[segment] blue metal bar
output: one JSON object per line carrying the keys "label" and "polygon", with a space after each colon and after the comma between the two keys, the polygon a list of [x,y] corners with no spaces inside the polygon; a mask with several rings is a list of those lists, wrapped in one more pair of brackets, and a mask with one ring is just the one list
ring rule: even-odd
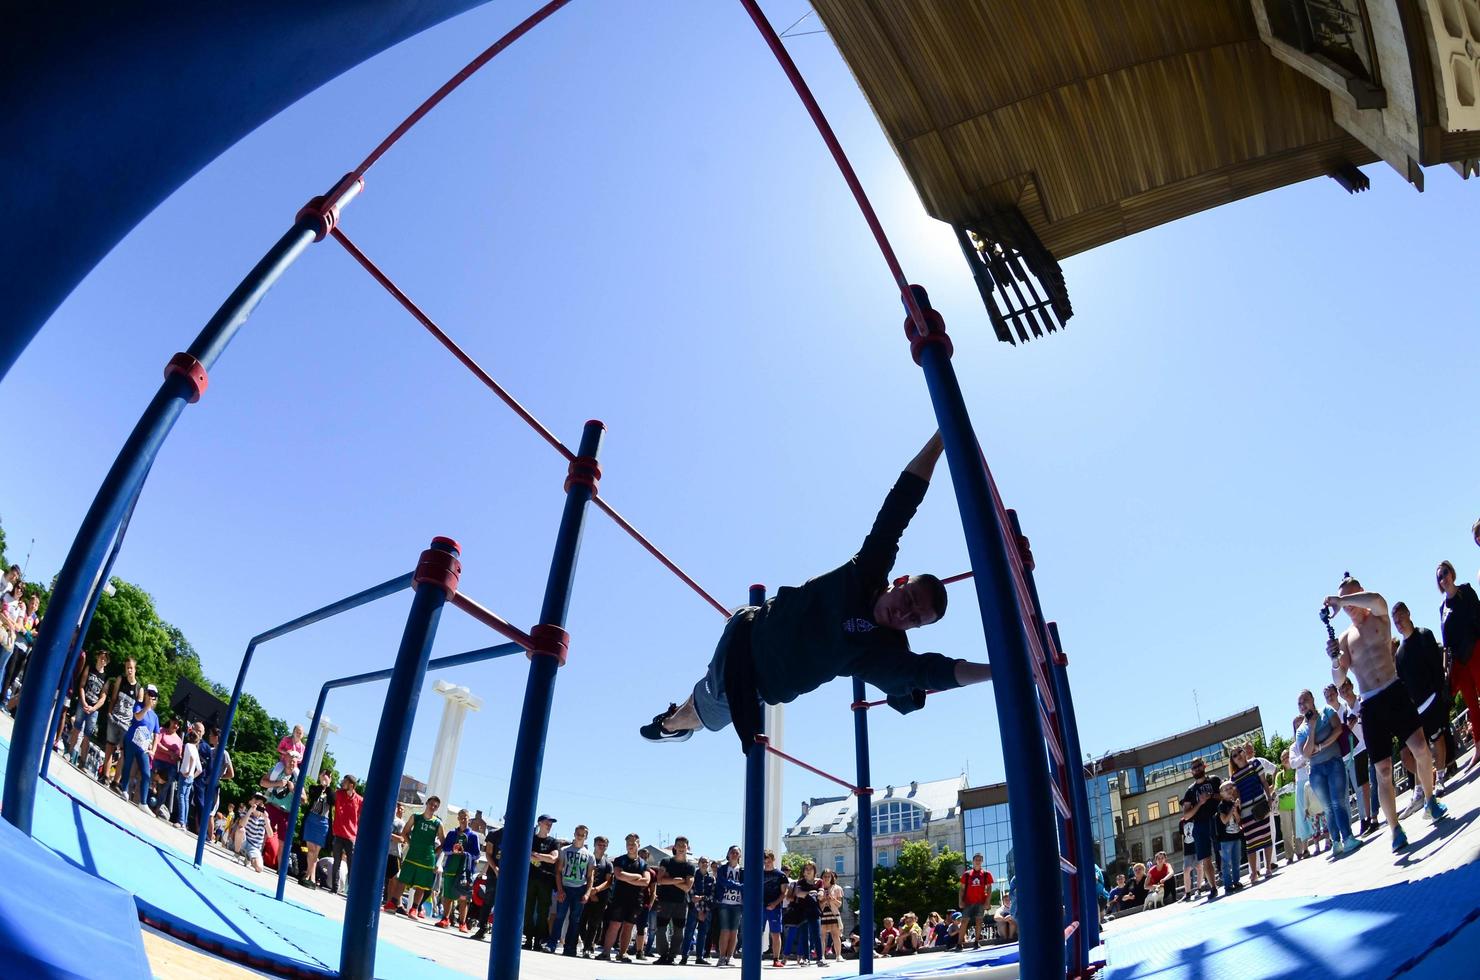
{"label": "blue metal bar", "polygon": [[389,682],[367,776],[357,840],[374,859],[352,861],[341,938],[340,977],[350,980],[369,980],[373,978],[384,869],[383,857],[392,831],[393,812],[430,653],[443,606],[457,588],[459,546],[451,539],[438,537],[420,558],[412,603]]}
{"label": "blue metal bar", "polygon": [[1060,708],[1059,716],[1065,753],[1068,758],[1076,760],[1069,772],[1070,804],[1074,813],[1073,829],[1080,872],[1077,883],[1080,897],[1080,933],[1083,937],[1081,951],[1086,969],[1090,951],[1100,944],[1100,924],[1098,918],[1098,890],[1094,872],[1096,863],[1087,785],[1084,776],[1080,744],[1069,681],[1057,624],[1049,621],[1045,626],[1052,640],[1050,669]]}
{"label": "blue metal bar", "polygon": [[[194,381],[182,373],[169,372],[133,429],[100,486],[59,573],[47,611],[52,622],[78,623],[86,604],[91,583],[95,581],[130,503],[140,492],[155,458],[186,405],[200,396]],[[208,372],[264,295],[318,234],[318,218],[305,214],[273,245],[203,328],[187,352]],[[31,831],[37,778],[41,756],[49,748],[51,704],[45,695],[22,697],[16,716],[4,778],[3,817],[29,835]],[[32,691],[51,693],[59,687],[70,634],[65,630],[43,630],[38,635],[29,666]],[[337,203],[345,203],[354,195],[346,191]]]}
{"label": "blue metal bar", "polygon": [[1061,925],[1063,912],[1057,836],[1049,831],[1057,820],[1048,783],[1049,773],[1044,738],[1036,712],[1037,697],[1030,665],[1029,625],[1022,620],[1012,577],[1006,532],[998,520],[985,465],[951,359],[943,322],[930,307],[923,289],[911,287],[932,322],[932,333],[919,344],[917,358],[923,369],[945,449],[973,571],[983,629],[993,671],[992,686],[1003,743],[1014,747],[1004,754],[1011,831],[1016,857],[1015,916],[1020,924],[1020,975],[1027,980],[1063,980],[1066,965]]}
{"label": "blue metal bar", "polygon": [[[75,662],[78,650],[83,647],[100,599],[107,584],[120,551],[140,495],[136,491],[126,510],[107,557],[91,589],[83,616],[72,636],[67,649],[48,724],[48,731],[57,731],[61,726],[57,713],[65,711],[65,691],[70,679],[68,666]],[[49,774],[49,764],[54,753],[48,750],[43,753],[40,768],[40,776],[45,779]]]}
{"label": "blue metal bar", "polygon": [[[745,751],[745,793],[743,835],[743,881],[741,935],[742,980],[761,980],[764,951],[762,947],[762,929],[764,917],[764,865],[766,797],[766,752],[763,743],[752,742]],[[765,585],[751,585],[749,593],[749,605],[758,606],[764,604],[766,597]],[[761,711],[761,735],[765,736],[764,726],[765,714]]]}
{"label": "blue metal bar", "polygon": [[[412,585],[413,573],[409,572],[260,633],[251,639],[244,653],[235,683],[222,729],[219,745],[225,749],[229,745],[246,678],[256,650],[260,644],[401,591]],[[222,752],[215,752],[208,775],[206,799],[215,800],[225,756]],[[194,861],[198,868],[204,859],[208,827],[202,825],[198,831]]]}
{"label": "blue metal bar", "polygon": [[865,685],[861,679],[853,678],[853,691],[857,784],[861,791],[857,797],[856,820],[858,847],[856,881],[856,893],[859,899],[858,925],[857,930],[862,941],[859,950],[859,975],[871,975],[874,970],[873,938],[874,934],[873,881],[874,863],[871,813],[870,750],[866,707],[861,707],[867,700]]}
{"label": "blue metal bar", "polygon": [[[530,863],[519,856],[531,853],[536,806],[557,670],[563,659],[544,653],[532,654],[513,760],[504,824],[503,853],[514,857],[501,863],[499,885],[495,899],[488,977],[492,980],[518,980],[521,942]],[[543,627],[563,629],[569,605],[587,504],[595,493],[592,484],[570,478],[549,571],[539,624],[531,632],[538,642]],[[594,419],[585,423],[576,458],[597,459],[605,426]],[[572,462],[571,476],[576,476],[577,461]]]}
{"label": "blue metal bar", "polygon": [[[301,766],[294,790],[281,858],[279,862],[276,898],[280,901],[284,900],[288,863],[286,856],[292,854],[296,839],[297,819],[308,774],[306,762],[313,757],[328,692],[335,689],[388,679],[393,675],[394,667],[382,670],[343,677],[325,682],[321,688],[314,711],[303,754],[305,765]],[[500,657],[522,651],[523,647],[516,643],[507,643],[429,660],[427,670],[466,665]]]}

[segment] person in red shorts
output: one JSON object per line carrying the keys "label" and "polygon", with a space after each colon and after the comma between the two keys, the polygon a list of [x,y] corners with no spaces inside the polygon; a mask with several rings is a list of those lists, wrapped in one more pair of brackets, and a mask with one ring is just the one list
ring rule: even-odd
{"label": "person in red shorts", "polygon": [[[1480,654],[1480,599],[1471,585],[1458,583],[1454,565],[1445,559],[1436,568],[1437,586],[1444,596],[1440,611],[1444,646],[1451,665],[1451,687],[1463,696],[1473,735],[1480,727]],[[1480,739],[1476,739],[1474,753],[1467,769],[1474,769],[1480,761]]]}
{"label": "person in red shorts", "polygon": [[958,899],[961,911],[961,926],[957,940],[964,949],[966,929],[969,922],[974,933],[974,949],[979,949],[982,944],[983,919],[990,899],[993,877],[983,866],[985,855],[978,853],[973,856],[972,866],[961,875]]}

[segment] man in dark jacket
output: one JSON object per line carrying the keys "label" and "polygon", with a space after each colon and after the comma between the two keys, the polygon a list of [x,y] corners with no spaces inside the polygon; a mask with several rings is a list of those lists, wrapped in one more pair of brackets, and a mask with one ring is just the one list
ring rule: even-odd
{"label": "man in dark jacket", "polygon": [[[1480,652],[1480,598],[1469,583],[1458,583],[1454,566],[1445,559],[1436,568],[1437,585],[1445,597],[1441,605],[1441,629],[1444,645],[1450,661],[1450,676],[1452,687],[1460,692],[1465,702],[1472,733],[1480,730]],[[1466,771],[1475,768],[1480,761],[1480,739],[1475,739],[1475,750]]]}
{"label": "man in dark jacket", "polygon": [[909,464],[891,490],[859,552],[841,566],[798,587],[785,587],[763,605],[743,607],[729,619],[706,672],[682,706],[672,705],[639,730],[648,741],[684,741],[700,727],[716,732],[734,723],[744,742],[746,729],[757,727],[758,703],[785,704],[839,676],[858,677],[888,694],[890,705],[903,713],[922,707],[926,690],[944,690],[991,679],[990,667],[933,653],[912,653],[904,631],[936,622],[945,612],[947,596],[941,581],[933,575],[905,576],[889,581],[900,538],[922,500],[943,447],[938,432]]}

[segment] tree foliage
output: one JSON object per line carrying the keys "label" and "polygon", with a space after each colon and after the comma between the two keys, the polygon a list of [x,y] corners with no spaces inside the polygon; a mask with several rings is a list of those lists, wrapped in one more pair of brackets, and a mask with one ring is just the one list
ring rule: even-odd
{"label": "tree foliage", "polygon": [[[904,912],[913,911],[923,921],[931,911],[943,912],[956,906],[959,895],[959,876],[965,864],[964,854],[945,848],[937,855],[930,841],[912,841],[902,845],[896,863],[891,867],[876,867],[874,871],[874,931],[881,929],[883,917],[889,916],[898,921]],[[858,911],[858,898],[856,893],[851,902],[854,913]]]}
{"label": "tree foliage", "polygon": [[810,854],[787,851],[781,855],[780,860],[781,867],[792,880],[800,879],[805,863],[816,861]]}

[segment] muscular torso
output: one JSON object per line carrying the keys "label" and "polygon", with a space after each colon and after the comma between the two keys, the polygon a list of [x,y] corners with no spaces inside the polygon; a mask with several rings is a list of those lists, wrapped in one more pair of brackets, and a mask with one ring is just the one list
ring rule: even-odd
{"label": "muscular torso", "polygon": [[1389,617],[1373,613],[1366,616],[1361,623],[1354,623],[1340,638],[1340,648],[1350,656],[1350,672],[1355,676],[1360,693],[1369,694],[1382,689],[1396,680],[1397,670],[1392,648],[1391,623]]}

